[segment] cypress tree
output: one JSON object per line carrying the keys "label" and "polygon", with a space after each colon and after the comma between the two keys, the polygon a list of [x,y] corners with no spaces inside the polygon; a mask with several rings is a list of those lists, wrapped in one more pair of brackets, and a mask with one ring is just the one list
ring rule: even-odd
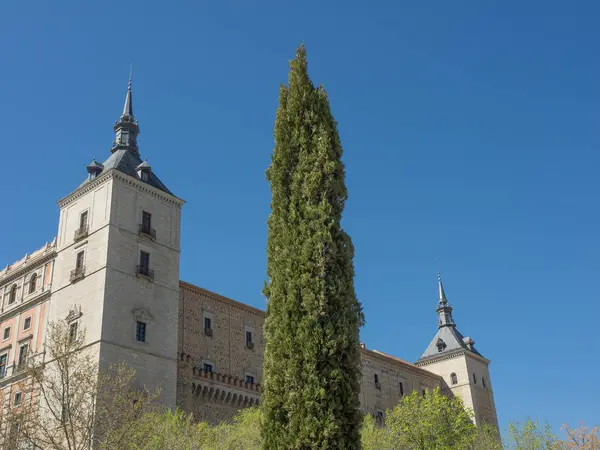
{"label": "cypress tree", "polygon": [[274,132],[275,144],[267,177],[272,189],[271,214],[268,220],[268,282],[264,291],[268,301],[265,328],[266,343],[262,403],[264,449],[360,449],[360,367],[359,328],[363,322],[362,310],[354,291],[353,245],[350,238],[343,230],[340,223],[347,195],[341,143],[326,93],[322,86],[315,88],[308,76],[306,52],[302,44],[290,64],[288,86],[281,85]]}

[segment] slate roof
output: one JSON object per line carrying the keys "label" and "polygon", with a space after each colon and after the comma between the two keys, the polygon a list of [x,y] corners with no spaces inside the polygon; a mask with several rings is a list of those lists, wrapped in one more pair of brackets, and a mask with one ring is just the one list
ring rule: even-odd
{"label": "slate roof", "polygon": [[[136,168],[143,162],[139,156],[131,151],[124,149],[116,150],[107,160],[103,162],[103,170],[97,175],[99,176],[113,169],[118,170],[139,180],[140,179],[137,173]],[[150,172],[147,183],[154,187],[170,194],[174,195],[156,175],[154,172]],[[80,187],[88,183],[91,180],[87,179]]]}
{"label": "slate roof", "polygon": [[[465,337],[457,330],[455,326],[442,326],[438,331],[425,351],[416,363],[428,359],[451,353],[457,350],[463,349],[479,356],[482,356],[475,348],[472,344],[469,348],[465,342]],[[438,349],[438,341],[440,338],[445,346],[441,352]]]}

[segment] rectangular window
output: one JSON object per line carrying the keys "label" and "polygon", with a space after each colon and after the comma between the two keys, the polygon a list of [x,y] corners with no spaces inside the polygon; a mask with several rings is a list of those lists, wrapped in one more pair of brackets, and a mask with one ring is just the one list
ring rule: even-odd
{"label": "rectangular window", "polygon": [[144,275],[149,275],[149,263],[150,255],[149,253],[144,251],[140,251],[140,273]]}
{"label": "rectangular window", "polygon": [[375,373],[374,376],[374,381],[375,383],[379,383],[379,379],[378,374]]}
{"label": "rectangular window", "polygon": [[213,364],[205,363],[204,362],[203,367],[204,372],[209,373],[213,371],[213,366],[211,365]]}
{"label": "rectangular window", "polygon": [[252,344],[252,332],[250,331],[246,331],[246,344]]}
{"label": "rectangular window", "polygon": [[137,320],[136,329],[136,340],[141,342],[145,342],[146,340],[146,323],[138,321]]}
{"label": "rectangular window", "polygon": [[474,384],[477,384],[477,380],[476,375],[477,374],[473,373],[473,380]]}
{"label": "rectangular window", "polygon": [[74,322],[70,324],[69,331],[69,343],[74,343],[77,339],[77,329],[78,325],[77,322]]}
{"label": "rectangular window", "polygon": [[151,234],[151,214],[143,210],[142,215],[142,232],[146,234]]}
{"label": "rectangular window", "polygon": [[22,344],[19,350],[18,365],[20,366],[26,363],[27,359],[28,348],[28,344]]}
{"label": "rectangular window", "polygon": [[403,382],[399,382],[399,386],[400,396],[404,396],[404,391]]}
{"label": "rectangular window", "polygon": [[16,392],[14,396],[13,407],[17,407],[21,405],[22,396],[22,392]]}
{"label": "rectangular window", "polygon": [[26,319],[25,317],[24,323],[23,330],[29,330],[31,327],[31,317],[27,317]]}
{"label": "rectangular window", "polygon": [[212,319],[208,317],[204,317],[204,326],[205,330],[211,329],[212,327],[211,320]]}
{"label": "rectangular window", "polygon": [[254,377],[250,375],[246,375],[246,383],[254,383],[255,381]]}
{"label": "rectangular window", "polygon": [[426,389],[422,389],[422,396],[425,397],[426,395]]}
{"label": "rectangular window", "polygon": [[84,251],[81,251],[77,253],[76,258],[76,270],[79,271],[83,270],[84,262]]}
{"label": "rectangular window", "polygon": [[10,338],[10,335],[11,327],[9,326],[10,327],[6,327],[3,332],[3,340],[6,340]]}
{"label": "rectangular window", "polygon": [[0,355],[0,378],[4,378],[6,375],[6,371],[8,354],[5,353],[5,354]]}
{"label": "rectangular window", "polygon": [[80,229],[83,230],[87,227],[88,221],[88,212],[87,210],[80,214]]}

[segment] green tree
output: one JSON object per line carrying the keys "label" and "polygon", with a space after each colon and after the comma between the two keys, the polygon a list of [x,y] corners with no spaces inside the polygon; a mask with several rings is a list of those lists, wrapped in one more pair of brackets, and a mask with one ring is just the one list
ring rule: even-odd
{"label": "green tree", "polygon": [[267,175],[272,190],[271,213],[268,222],[268,282],[264,291],[268,301],[265,329],[266,344],[262,406],[264,417],[263,427],[264,447],[293,449],[318,448],[354,449],[360,447],[359,379],[360,375],[359,329],[364,319],[354,289],[353,247],[350,238],[343,230],[340,223],[347,195],[341,144],[325,90],[314,86],[308,76],[305,47],[301,45],[291,63],[288,86],[281,86],[274,133],[275,145]]}
{"label": "green tree", "polygon": [[521,450],[552,450],[558,448],[558,437],[553,433],[549,424],[542,425],[536,420],[529,419],[523,424],[516,422],[510,422],[508,430],[508,443],[510,449]]}
{"label": "green tree", "polygon": [[432,391],[428,391],[425,396],[421,396],[414,390],[411,395],[405,396],[393,410],[387,412],[384,425],[389,429],[392,436],[392,448],[397,448],[409,450],[431,450],[468,449],[473,448],[474,442],[477,436],[477,429],[472,421],[473,413],[465,408],[461,399],[457,397],[452,397],[442,394],[438,388]]}

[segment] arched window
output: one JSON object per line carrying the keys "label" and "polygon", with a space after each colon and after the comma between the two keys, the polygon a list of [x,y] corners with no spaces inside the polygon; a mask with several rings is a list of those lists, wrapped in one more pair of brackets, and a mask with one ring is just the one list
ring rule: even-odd
{"label": "arched window", "polygon": [[30,294],[35,292],[37,288],[37,274],[35,273],[31,276],[29,284],[29,292]]}
{"label": "arched window", "polygon": [[451,384],[454,385],[458,383],[457,377],[456,373],[451,373]]}
{"label": "arched window", "polygon": [[482,382],[483,388],[486,388],[486,384],[485,377],[482,377]]}
{"label": "arched window", "polygon": [[7,303],[11,304],[15,302],[16,300],[17,291],[17,287],[16,284],[11,287],[11,288],[9,296],[9,302]]}

